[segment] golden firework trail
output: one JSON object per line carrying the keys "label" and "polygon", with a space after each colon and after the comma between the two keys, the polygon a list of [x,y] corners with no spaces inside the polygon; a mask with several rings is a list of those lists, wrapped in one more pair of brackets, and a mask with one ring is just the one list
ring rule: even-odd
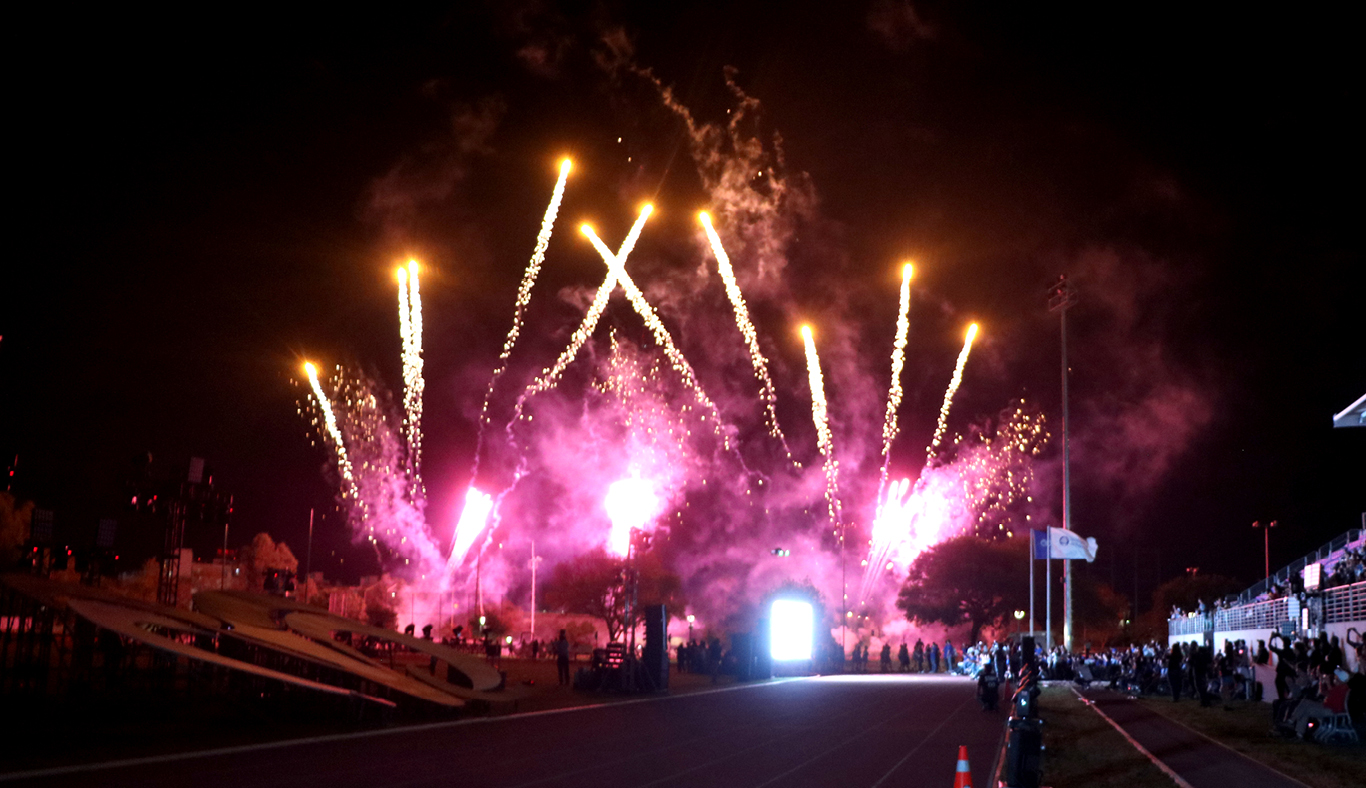
{"label": "golden firework trail", "polygon": [[307,361],[304,366],[312,391],[324,418],[325,427],[332,441],[337,454],[339,471],[353,500],[360,500],[352,467],[338,423],[335,416],[332,404],[320,385],[315,365]]}
{"label": "golden firework trail", "polygon": [[842,513],[838,495],[838,463],[834,457],[832,437],[828,422],[828,411],[819,359],[810,326],[802,325],[801,332],[803,337],[810,389],[811,389],[813,422],[817,431],[818,447],[823,459],[826,478],[826,496],[829,515],[833,524],[838,529],[842,521]]}
{"label": "golden firework trail", "polygon": [[900,294],[900,305],[891,360],[891,378],[883,429],[883,462],[880,473],[877,497],[880,506],[887,480],[891,449],[898,432],[897,416],[903,395],[901,380],[909,327],[910,285],[913,274],[913,265],[908,263],[904,266]]}
{"label": "golden firework trail", "polygon": [[767,367],[767,360],[759,346],[756,329],[750,318],[748,308],[738,284],[729,258],[707,212],[699,212],[699,219],[706,233],[718,265],[718,269],[734,312],[736,323],[746,342],[756,378],[760,384],[762,397],[766,407],[766,417],[771,435],[779,440],[786,456],[791,462],[792,456],[776,416],[776,395],[773,383]]}
{"label": "golden firework trail", "polygon": [[933,439],[927,449],[927,462],[933,459],[936,450],[941,443],[946,430],[947,420],[953,398],[961,383],[964,368],[966,363],[975,337],[978,332],[978,324],[974,323],[969,326],[964,345],[958,357],[954,373],[945,394],[939,415],[936,429]]}
{"label": "golden firework trail", "polygon": [[652,206],[646,204],[614,257],[616,266],[609,266],[609,271],[599,288],[580,325],[571,336],[570,343],[561,353],[553,365],[544,369],[540,377],[533,381],[520,396],[516,404],[513,423],[521,418],[525,403],[531,396],[548,390],[557,385],[565,370],[573,361],[584,344],[592,334],[617,284],[618,271],[624,271],[624,266],[652,210]]}
{"label": "golden firework trail", "polygon": [[[572,161],[566,157],[561,163],[559,175],[550,202],[544,215],[532,255],[525,270],[517,295],[513,321],[500,354],[498,364],[491,376],[482,405],[480,419],[480,438],[482,442],[482,430],[488,419],[487,414],[491,398],[498,380],[507,369],[509,357],[517,342],[524,323],[524,315],[531,296],[531,292],[545,258],[563,196],[567,179],[572,168]],[[479,453],[476,449],[475,466],[475,475],[477,475]]]}
{"label": "golden firework trail", "polygon": [[[595,233],[590,225],[584,224],[580,229],[589,240],[609,267],[609,276],[615,276],[616,282],[621,286],[629,301],[651,331],[657,344],[663,349],[671,364],[686,386],[690,388],[698,402],[707,410],[712,422],[714,432],[729,452],[731,447],[729,437],[722,427],[723,423],[718,408],[705,392],[691,365],[676,345],[670,333],[622,265],[619,255],[614,255]],[[652,206],[646,205],[643,214],[648,214]]]}
{"label": "golden firework trail", "polygon": [[407,446],[409,471],[409,494],[412,501],[419,501],[423,491],[421,476],[421,458],[423,394],[426,385],[423,376],[422,340],[423,326],[417,261],[411,259],[406,266],[397,269],[400,329],[404,386],[405,437]]}

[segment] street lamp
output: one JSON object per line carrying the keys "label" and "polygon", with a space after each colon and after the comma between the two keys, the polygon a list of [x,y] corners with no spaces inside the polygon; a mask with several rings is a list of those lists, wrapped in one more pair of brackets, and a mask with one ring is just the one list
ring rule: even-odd
{"label": "street lamp", "polygon": [[1027,611],[1016,609],[1013,614],[1017,622],[1017,634],[1020,630],[1020,623],[1024,617]]}
{"label": "street lamp", "polygon": [[695,616],[692,614],[688,614],[686,618],[689,628],[689,637],[688,639],[690,643],[693,641],[693,627],[695,620]]}
{"label": "street lamp", "polygon": [[1264,534],[1264,547],[1265,575],[1268,587],[1270,574],[1269,567],[1269,535],[1270,529],[1277,526],[1278,522],[1274,520],[1264,526],[1259,521],[1255,521],[1251,526],[1255,529],[1261,529]]}

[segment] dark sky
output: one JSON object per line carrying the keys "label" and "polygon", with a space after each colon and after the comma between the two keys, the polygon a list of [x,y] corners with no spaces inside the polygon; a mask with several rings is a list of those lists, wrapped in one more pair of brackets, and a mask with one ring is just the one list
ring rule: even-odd
{"label": "dark sky", "polygon": [[[879,375],[895,317],[895,263],[909,255],[920,262],[905,419],[909,462],[932,424],[965,320],[982,319],[987,337],[954,408],[990,415],[1015,396],[1035,397],[1053,420],[1059,403],[1056,322],[1044,309],[1045,286],[1069,271],[1082,297],[1072,314],[1078,528],[1096,534],[1122,568],[1137,550],[1160,549],[1163,575],[1191,566],[1255,581],[1263,558],[1252,520],[1279,519],[1271,560],[1280,564],[1355,526],[1366,508],[1366,430],[1331,430],[1331,416],[1366,391],[1358,209],[1360,92],[1348,18],[1287,8],[1265,15],[1157,4],[1101,4],[1087,10],[883,0],[871,3],[771,4],[463,4],[451,10],[289,14],[74,12],[26,19],[14,32],[29,50],[12,77],[13,241],[0,314],[0,451],[19,458],[14,491],[56,511],[66,537],[77,541],[121,505],[120,482],[132,457],[149,452],[168,467],[202,455],[236,498],[235,543],[262,529],[300,545],[310,506],[328,507],[332,495],[295,404],[301,358],[358,363],[398,381],[391,266],[409,253],[427,263],[427,469],[435,511],[450,511],[471,459],[474,410],[510,319],[512,300],[561,154],[579,163],[538,297],[598,281],[600,263],[568,240],[570,223],[592,217],[612,240],[621,236],[637,200],[656,199],[663,234],[684,232],[705,195],[689,160],[684,131],[641,80],[603,69],[604,38],[621,41],[704,122],[722,122],[731,101],[722,69],[762,105],[762,135],[781,134],[789,176],[806,174],[819,204],[791,254],[794,308],[863,314]],[[800,345],[781,345],[790,327],[759,321],[779,365],[800,371]],[[323,529],[314,552],[366,562],[335,529]],[[575,318],[560,304],[531,313],[556,331]],[[784,418],[799,421],[805,390],[791,386]]]}

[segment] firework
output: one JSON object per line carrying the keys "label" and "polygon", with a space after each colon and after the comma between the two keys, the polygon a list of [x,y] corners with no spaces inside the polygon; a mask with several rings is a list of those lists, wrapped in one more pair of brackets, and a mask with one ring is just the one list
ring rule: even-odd
{"label": "firework", "polygon": [[451,552],[447,563],[448,573],[454,571],[464,560],[466,555],[485,526],[493,507],[493,502],[490,496],[470,486],[466,493],[464,506],[457,524]]}
{"label": "firework", "polygon": [[606,545],[609,553],[622,557],[628,555],[632,530],[644,528],[658,513],[660,502],[651,483],[634,475],[612,482],[603,503],[612,525]]}
{"label": "firework", "polygon": [[[525,270],[517,295],[513,320],[500,354],[498,363],[491,376],[482,404],[479,423],[479,438],[482,443],[482,430],[488,419],[489,404],[497,382],[507,368],[510,355],[519,338],[532,289],[544,260],[563,196],[566,182],[572,167],[571,161],[566,158],[561,162],[560,173],[541,224],[532,255]],[[476,448],[474,476],[478,473],[479,452]]]}
{"label": "firework", "polygon": [[898,482],[893,482],[886,491],[885,499],[880,496],[872,529],[870,549],[860,595],[860,602],[866,599],[882,569],[883,564],[894,547],[903,544],[910,538],[913,513],[909,479],[904,478]]}
{"label": "firework", "polygon": [[927,450],[927,461],[933,460],[936,451],[941,443],[946,430],[948,416],[954,395],[961,384],[963,372],[975,337],[978,331],[978,325],[974,323],[969,326],[964,345],[958,357],[953,375],[947,389],[942,403],[934,436]]}
{"label": "firework", "polygon": [[831,522],[838,527],[841,523],[841,508],[838,496],[838,464],[834,457],[832,438],[828,423],[828,411],[819,359],[810,326],[803,325],[801,329],[804,342],[810,389],[811,390],[813,419],[817,432],[818,447],[823,459],[826,478],[826,501]]}
{"label": "firework", "polygon": [[1032,504],[1031,489],[1034,478],[1032,459],[1038,456],[1048,441],[1049,436],[1043,414],[1029,409],[1023,398],[1013,410],[1004,410],[998,417],[998,426],[992,435],[975,429],[959,446],[959,463],[964,498],[975,513],[973,528],[980,537],[1011,536],[1015,527],[1028,527],[1031,516],[1026,513],[1023,523],[1016,520],[1016,506],[1022,501]]}
{"label": "firework", "polygon": [[577,356],[583,345],[592,334],[616,286],[619,272],[624,272],[624,266],[652,210],[652,206],[646,204],[614,257],[616,266],[611,266],[579,326],[571,336],[570,343],[561,353],[553,365],[544,369],[540,377],[533,381],[520,396],[516,404],[514,422],[521,417],[525,403],[531,396],[554,388],[569,365]]}
{"label": "firework", "polygon": [[897,417],[902,398],[901,374],[903,370],[909,325],[910,285],[914,267],[908,262],[904,267],[900,293],[900,305],[891,360],[891,378],[883,429],[883,462],[880,472],[877,499],[880,505],[888,474],[891,449],[898,432]]}
{"label": "firework", "polygon": [[699,212],[699,219],[705,231],[718,264],[718,269],[734,312],[736,323],[746,342],[755,375],[761,387],[761,394],[766,407],[766,415],[770,434],[781,442],[785,455],[791,460],[791,454],[779,424],[776,413],[776,393],[767,365],[767,360],[760,349],[756,330],[750,318],[748,308],[738,284],[729,258],[707,212]]}
{"label": "firework", "polygon": [[338,469],[354,500],[357,496],[354,474],[344,441],[331,402],[322,389],[315,365],[307,361],[304,366],[313,393],[324,418],[326,431],[332,440],[337,456]]}
{"label": "firework", "polygon": [[[580,228],[607,264],[611,273],[621,286],[629,301],[651,331],[657,343],[663,349],[671,364],[684,383],[692,392],[699,403],[706,409],[716,435],[728,450],[731,448],[729,436],[725,432],[719,410],[703,389],[691,365],[676,344],[665,326],[622,265],[619,254],[614,256],[589,225],[585,224]],[[648,204],[642,214],[647,214],[651,209]]]}
{"label": "firework", "polygon": [[404,387],[403,405],[404,409],[404,432],[407,449],[407,463],[409,470],[409,497],[415,502],[421,500],[423,491],[421,477],[422,409],[424,387],[422,348],[423,325],[417,261],[411,259],[405,267],[397,268],[400,330]]}

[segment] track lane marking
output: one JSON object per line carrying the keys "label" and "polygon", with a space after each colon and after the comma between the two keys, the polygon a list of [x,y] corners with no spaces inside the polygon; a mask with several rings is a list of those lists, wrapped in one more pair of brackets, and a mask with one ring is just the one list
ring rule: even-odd
{"label": "track lane marking", "polygon": [[792,677],[767,681],[763,683],[737,685],[677,695],[654,697],[545,710],[492,717],[456,720],[359,732],[326,735],[142,757],[15,772],[0,773],[0,783],[133,767],[201,758],[207,758],[298,746],[345,741],[404,733],[414,733],[473,725],[488,724],[534,717],[644,703],[684,699],[726,692],[775,686],[793,682],[810,680],[814,677]]}
{"label": "track lane marking", "polygon": [[880,778],[869,788],[878,788],[913,755],[917,752],[961,711],[974,698],[968,697],[929,734]]}

